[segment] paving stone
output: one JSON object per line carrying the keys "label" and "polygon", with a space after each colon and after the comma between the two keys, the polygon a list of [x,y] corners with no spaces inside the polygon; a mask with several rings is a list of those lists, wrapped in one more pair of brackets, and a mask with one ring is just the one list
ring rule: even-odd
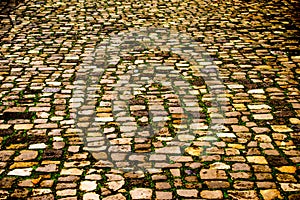
{"label": "paving stone", "polygon": [[267,159],[269,164],[272,166],[281,166],[288,165],[288,162],[284,157],[280,156],[275,156],[269,155],[271,156],[267,156],[266,159]]}
{"label": "paving stone", "polygon": [[258,164],[268,164],[267,159],[266,161],[265,157],[261,156],[247,156],[247,158],[248,162]]}
{"label": "paving stone", "polygon": [[43,159],[57,159],[61,158],[62,154],[62,152],[63,151],[59,150],[46,149],[43,154]]}
{"label": "paving stone", "polygon": [[11,169],[18,168],[31,167],[38,164],[38,162],[16,162],[12,164],[9,168]]}
{"label": "paving stone", "polygon": [[224,170],[208,169],[203,169],[200,171],[200,175],[201,179],[227,179],[227,176]]}
{"label": "paving stone", "polygon": [[251,173],[247,172],[237,172],[233,173],[230,173],[231,178],[234,179],[249,179],[251,177]]}
{"label": "paving stone", "polygon": [[232,170],[235,171],[250,171],[250,166],[248,164],[244,163],[236,163],[232,165]]}
{"label": "paving stone", "polygon": [[233,185],[234,188],[239,190],[244,189],[252,189],[254,187],[254,183],[250,181],[235,181],[234,180]]}
{"label": "paving stone", "polygon": [[205,181],[205,183],[209,189],[216,189],[225,188],[229,188],[230,186],[229,182],[225,181]]}
{"label": "paving stone", "polygon": [[42,187],[46,187],[51,188],[53,186],[54,182],[54,180],[45,180],[41,182],[40,185]]}
{"label": "paving stone", "polygon": [[47,189],[37,188],[38,189],[34,189],[32,190],[32,194],[33,196],[37,196],[45,194],[50,194],[51,193],[51,189]]}
{"label": "paving stone", "polygon": [[105,200],[125,200],[126,198],[126,197],[119,193],[120,194],[113,195],[103,198]]}
{"label": "paving stone", "polygon": [[62,169],[60,173],[62,175],[80,175],[84,172],[82,170],[75,168],[71,168],[67,169]]}
{"label": "paving stone", "polygon": [[86,193],[83,195],[83,199],[86,200],[99,200],[100,198],[100,196],[98,194],[94,193]]}
{"label": "paving stone", "polygon": [[275,183],[271,182],[270,182],[264,181],[266,182],[256,182],[258,188],[266,189],[275,188],[276,188],[276,187]]}
{"label": "paving stone", "polygon": [[5,188],[10,189],[14,183],[14,182],[16,178],[10,177],[5,177],[1,179],[0,184],[1,188]]}
{"label": "paving stone", "polygon": [[44,149],[48,146],[44,143],[39,143],[37,144],[33,144],[29,145],[28,149]]}
{"label": "paving stone", "polygon": [[225,164],[226,163],[216,162],[210,165],[210,169],[221,169],[219,170],[224,169],[230,169],[231,167],[230,166]]}
{"label": "paving stone", "polygon": [[257,195],[256,191],[252,190],[242,191],[233,191],[229,190],[228,193],[229,196],[233,199],[253,199],[257,200],[259,199]]}
{"label": "paving stone", "polygon": [[234,132],[248,132],[249,130],[247,127],[243,126],[236,125],[232,125],[232,128]]}
{"label": "paving stone", "polygon": [[293,175],[285,174],[278,174],[277,173],[276,178],[279,182],[297,182],[297,181],[294,177]]}
{"label": "paving stone", "polygon": [[22,169],[15,169],[9,172],[8,171],[8,175],[17,176],[30,176],[31,174],[32,168],[24,168]]}
{"label": "paving stone", "polygon": [[171,154],[177,154],[181,153],[180,148],[178,147],[162,147],[164,148],[156,149],[157,154],[158,153],[162,153]]}
{"label": "paving stone", "polygon": [[172,188],[171,187],[171,185],[167,182],[157,182],[155,185],[156,189],[160,190],[164,190]]}
{"label": "paving stone", "polygon": [[13,193],[11,194],[11,198],[21,199],[28,196],[29,190],[24,188],[22,189],[15,189]]}
{"label": "paving stone", "polygon": [[264,104],[260,104],[256,105],[248,105],[247,107],[251,110],[257,110],[266,109],[270,109],[272,108],[268,105]]}
{"label": "paving stone", "polygon": [[300,194],[293,194],[288,196],[289,200],[295,200],[299,198],[300,196]]}
{"label": "paving stone", "polygon": [[17,161],[24,161],[31,160],[35,159],[38,155],[38,152],[37,151],[29,150],[22,150],[21,152],[20,150],[20,155],[16,156],[14,160]]}
{"label": "paving stone", "polygon": [[125,183],[125,181],[123,180],[119,181],[112,181],[107,183],[108,188],[111,190],[116,191],[122,188],[122,187]]}
{"label": "paving stone", "polygon": [[6,161],[10,159],[10,158],[15,152],[11,150],[1,150],[0,153],[0,160],[2,161]]}
{"label": "paving stone", "polygon": [[218,190],[212,191],[206,190],[204,190],[200,192],[200,196],[203,198],[208,199],[223,199],[223,195],[222,191]]}
{"label": "paving stone", "polygon": [[275,168],[281,172],[285,173],[289,173],[294,174],[296,171],[296,167],[292,166],[284,166],[280,167],[277,167]]}
{"label": "paving stone", "polygon": [[279,132],[289,132],[293,131],[293,130],[285,125],[273,125],[270,127],[274,130],[272,131]]}
{"label": "paving stone", "polygon": [[77,184],[75,183],[59,183],[56,185],[56,189],[58,190],[61,189],[76,188],[77,186]]}
{"label": "paving stone", "polygon": [[96,190],[97,185],[96,181],[82,181],[80,184],[79,189],[83,191],[91,191]]}
{"label": "paving stone", "polygon": [[178,189],[177,192],[178,195],[185,198],[190,197],[197,197],[198,195],[198,191],[195,189]]}
{"label": "paving stone", "polygon": [[[112,1],[70,1],[0,2],[0,40],[1,44],[0,73],[0,176],[0,199],[20,198],[33,199],[126,199],[127,195],[135,195],[136,199],[153,199],[172,199],[176,198],[235,199],[299,199],[299,149],[300,139],[299,66],[300,60],[299,56],[297,0],[269,1],[185,1]],[[145,170],[134,174],[132,167],[138,165]],[[114,41],[109,39],[116,36],[123,36]],[[129,44],[121,44],[129,38]],[[165,36],[169,29],[173,33]],[[97,184],[103,186],[98,191]],[[137,40],[143,40],[140,46]],[[135,36],[132,31],[139,31]],[[147,35],[154,39],[148,40]],[[109,43],[115,44],[110,48]]]}
{"label": "paving stone", "polygon": [[299,191],[300,185],[300,184],[294,183],[280,183],[280,185],[283,191],[290,191],[288,192],[293,191]]}
{"label": "paving stone", "polygon": [[168,192],[156,191],[156,199],[173,199],[173,197],[172,192]]}
{"label": "paving stone", "polygon": [[41,166],[36,169],[37,172],[54,172],[58,171],[58,166],[55,164],[48,164],[50,165]]}
{"label": "paving stone", "polygon": [[273,115],[271,114],[253,114],[253,118],[256,120],[272,120],[273,119]]}
{"label": "paving stone", "polygon": [[131,194],[132,199],[151,199],[152,197],[152,191],[151,189],[143,188],[136,188],[130,191],[130,196]]}
{"label": "paving stone", "polygon": [[14,129],[19,130],[32,129],[33,128],[33,124],[16,124],[18,125],[14,125]]}
{"label": "paving stone", "polygon": [[27,198],[29,199],[32,200],[42,200],[40,199],[45,200],[54,200],[55,199],[53,194],[48,194],[46,195],[37,196]]}

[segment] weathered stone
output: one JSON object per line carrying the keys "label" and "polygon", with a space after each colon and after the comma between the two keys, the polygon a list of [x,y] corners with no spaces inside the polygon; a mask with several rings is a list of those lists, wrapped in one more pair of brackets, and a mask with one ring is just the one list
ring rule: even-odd
{"label": "weathered stone", "polygon": [[21,169],[15,169],[9,172],[8,175],[17,176],[30,176],[31,174],[32,168],[25,168]]}
{"label": "weathered stone", "polygon": [[11,157],[15,152],[11,150],[1,150],[0,153],[0,161],[6,161],[10,159]]}
{"label": "weathered stone", "polygon": [[14,160],[17,161],[24,161],[31,160],[35,159],[38,155],[38,152],[37,151],[29,150],[22,150],[21,152],[20,150],[20,155],[16,156]]}
{"label": "weathered stone", "polygon": [[261,156],[248,156],[246,157],[248,161],[248,162],[258,164],[268,164],[268,163],[265,157]]}
{"label": "weathered stone", "polygon": [[198,191],[195,189],[177,189],[177,193],[179,196],[187,198],[188,197],[192,197],[194,198],[198,196]]}
{"label": "weathered stone", "polygon": [[60,190],[56,192],[57,196],[72,196],[76,195],[76,191],[77,193],[76,189],[66,189],[64,190]]}
{"label": "weathered stone", "polygon": [[5,177],[1,179],[0,182],[0,188],[3,188],[10,189],[14,183],[14,182],[16,178],[10,177]]}
{"label": "weathered stone", "polygon": [[130,191],[130,196],[131,194],[132,199],[151,199],[152,197],[152,190],[147,188],[136,188]]}
{"label": "weathered stone", "polygon": [[205,199],[223,199],[223,195],[222,191],[218,190],[212,191],[206,190],[204,190],[200,192],[200,196]]}
{"label": "weathered stone", "polygon": [[272,131],[279,132],[289,132],[293,131],[293,130],[285,125],[273,125],[270,127],[274,130]]}
{"label": "weathered stone", "polygon": [[296,171],[296,167],[292,166],[284,166],[280,167],[277,167],[275,168],[281,172],[285,173],[289,173],[294,174]]}
{"label": "weathered stone", "polygon": [[160,200],[164,200],[162,199],[166,200],[173,199],[173,197],[172,192],[168,192],[156,191],[156,199]]}
{"label": "weathered stone", "polygon": [[126,197],[119,193],[119,194],[114,195],[103,198],[103,200],[126,200]]}
{"label": "weathered stone", "polygon": [[240,191],[234,191],[230,190],[229,189],[228,194],[232,199],[250,199],[257,200],[259,199],[257,194],[256,191],[252,190]]}
{"label": "weathered stone", "polygon": [[227,176],[224,170],[208,169],[203,169],[200,171],[200,175],[201,179],[227,179]]}
{"label": "weathered stone", "polygon": [[60,174],[63,175],[81,175],[83,172],[84,171],[76,168],[70,168],[68,169],[62,169]]}
{"label": "weathered stone", "polygon": [[119,181],[112,181],[107,183],[108,188],[111,190],[116,191],[122,188],[122,187],[125,183],[125,181],[123,180]]}
{"label": "weathered stone", "polygon": [[99,200],[100,199],[100,195],[99,195],[95,193],[85,193],[83,196],[83,200]]}
{"label": "weathered stone", "polygon": [[97,186],[97,185],[96,181],[82,181],[80,184],[79,189],[83,191],[92,191],[96,190]]}
{"label": "weathered stone", "polygon": [[[300,125],[299,81],[300,63],[298,35],[297,2],[288,0],[276,1],[148,1],[142,3],[138,1],[52,1],[18,2],[14,0],[7,3],[1,1],[0,50],[0,199],[27,199],[31,200],[46,199],[74,200],[81,199],[126,199],[135,194],[136,199],[260,199],[299,199]],[[141,167],[141,172],[133,172]]]}

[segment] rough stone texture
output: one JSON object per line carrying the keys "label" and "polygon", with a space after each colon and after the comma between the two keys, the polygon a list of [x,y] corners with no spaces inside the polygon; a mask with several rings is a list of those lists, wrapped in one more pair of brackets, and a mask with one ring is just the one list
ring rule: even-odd
{"label": "rough stone texture", "polygon": [[[295,0],[246,1],[240,0],[217,1],[209,0],[164,0],[134,1],[54,0],[50,1],[32,0],[0,1],[0,195],[0,199],[59,199],[63,200],[88,199],[146,199],[269,199],[300,199],[299,172],[300,119],[299,84],[300,67],[299,44],[299,2]],[[188,37],[170,41],[163,37],[155,41],[156,47],[144,45],[134,45],[136,41],[119,45],[132,30],[154,30],[162,27],[166,30],[172,30],[172,36],[185,33]],[[107,38],[115,34],[125,35],[115,44],[122,52],[112,52],[113,48],[106,51],[93,51],[106,45]],[[109,57],[108,62],[103,64],[105,56],[120,54],[121,58]],[[194,41],[180,50],[181,46],[189,37]],[[197,63],[191,62],[191,58],[200,52]],[[169,43],[174,45],[173,50],[162,44]],[[84,92],[95,91],[87,97]],[[131,45],[132,49],[127,52],[126,47]],[[105,64],[106,70],[100,73]],[[136,154],[127,156],[128,152]],[[154,153],[147,157],[148,152]]]}
{"label": "rough stone texture", "polygon": [[113,195],[103,198],[103,200],[126,200],[126,197],[121,194],[115,194],[117,195]]}
{"label": "rough stone texture", "polygon": [[132,190],[131,189],[130,194],[132,199],[151,199],[152,197],[152,191],[151,189],[143,188],[136,188]]}
{"label": "rough stone texture", "polygon": [[205,199],[223,199],[223,195],[222,191],[218,190],[214,191],[204,190],[200,192],[200,196]]}

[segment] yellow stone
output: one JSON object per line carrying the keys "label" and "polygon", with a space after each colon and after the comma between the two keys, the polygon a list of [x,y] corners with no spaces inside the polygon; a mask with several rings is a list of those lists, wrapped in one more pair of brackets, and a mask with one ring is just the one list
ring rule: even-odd
{"label": "yellow stone", "polygon": [[248,162],[258,164],[268,164],[268,163],[264,156],[247,156],[247,158]]}
{"label": "yellow stone", "polygon": [[261,190],[260,192],[263,197],[264,200],[270,200],[279,199],[283,199],[283,198],[280,193],[277,189],[268,189],[266,190]]}
{"label": "yellow stone", "polygon": [[277,167],[275,168],[281,172],[286,173],[295,173],[296,171],[296,167],[292,166],[284,166],[280,167]]}
{"label": "yellow stone", "polygon": [[97,113],[96,116],[99,117],[110,117],[113,115],[110,113]]}
{"label": "yellow stone", "polygon": [[31,180],[34,185],[38,184],[40,182],[41,178],[42,177],[38,177],[40,178],[34,179]]}
{"label": "yellow stone", "polygon": [[246,106],[243,104],[233,104],[233,106],[237,109],[246,109]]}
{"label": "yellow stone", "polygon": [[193,65],[191,65],[190,68],[194,71],[199,72],[200,69],[204,67]]}
{"label": "yellow stone", "polygon": [[185,149],[186,150],[184,151],[190,155],[195,156],[200,156],[200,155],[203,151],[203,149],[198,147],[188,147]]}
{"label": "yellow stone", "polygon": [[293,124],[300,124],[300,120],[297,118],[290,118],[289,121]]}
{"label": "yellow stone", "polygon": [[43,160],[41,164],[43,165],[54,164],[59,164],[62,162],[58,161],[46,160],[44,162]]}
{"label": "yellow stone", "polygon": [[173,124],[173,127],[176,129],[183,129],[187,128],[187,125],[183,124],[178,124],[180,125],[176,124]]}
{"label": "yellow stone", "polygon": [[267,65],[258,65],[260,66],[255,66],[255,69],[260,69],[258,70],[264,69],[269,70],[267,69],[272,69],[272,67]]}
{"label": "yellow stone", "polygon": [[9,169],[20,168],[26,168],[31,167],[38,164],[38,162],[16,162],[12,164],[9,168]]}
{"label": "yellow stone", "polygon": [[97,109],[97,112],[104,113],[108,113],[112,111],[112,108],[108,107],[97,107],[96,111]]}
{"label": "yellow stone", "polygon": [[241,144],[228,144],[228,147],[238,149],[245,149],[245,146]]}
{"label": "yellow stone", "polygon": [[23,149],[27,147],[27,144],[13,144],[9,145],[6,149]]}
{"label": "yellow stone", "polygon": [[271,128],[276,132],[289,132],[294,131],[285,125],[272,125]]}
{"label": "yellow stone", "polygon": [[298,59],[300,59],[300,56],[291,56],[291,57],[293,60]]}

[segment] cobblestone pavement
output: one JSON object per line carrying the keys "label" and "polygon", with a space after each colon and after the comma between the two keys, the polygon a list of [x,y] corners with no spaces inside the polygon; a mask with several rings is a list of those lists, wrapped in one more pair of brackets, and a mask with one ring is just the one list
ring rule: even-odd
{"label": "cobblestone pavement", "polygon": [[[86,199],[103,199],[107,200],[138,199],[300,199],[300,102],[299,81],[300,69],[299,40],[300,28],[299,5],[296,0],[245,1],[239,0],[218,1],[214,0],[165,0],[125,1],[77,0],[25,0],[7,8],[1,2],[0,25],[1,50],[0,55],[0,199]],[[141,30],[147,33],[151,40],[156,37],[151,47],[136,46],[130,51],[120,44],[130,36],[139,42],[139,35],[129,35]],[[111,57],[109,47],[115,43],[111,48],[120,48],[117,58]],[[185,38],[180,38],[179,34],[186,34]],[[106,51],[100,48],[103,43]],[[199,47],[202,52],[194,51]]]}

